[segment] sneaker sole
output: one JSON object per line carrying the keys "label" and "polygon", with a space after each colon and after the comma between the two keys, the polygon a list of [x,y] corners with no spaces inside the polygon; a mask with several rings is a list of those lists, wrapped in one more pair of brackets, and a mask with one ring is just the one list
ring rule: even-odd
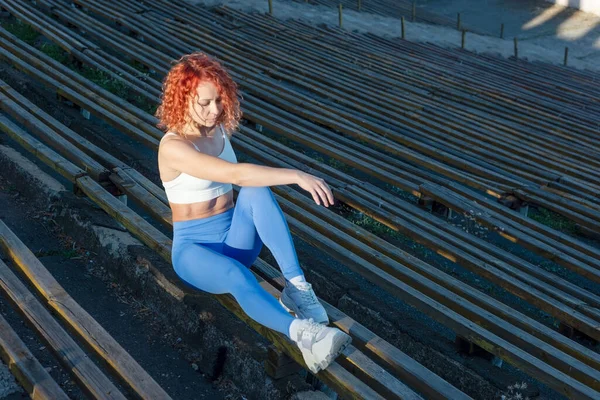
{"label": "sneaker sole", "polygon": [[[308,319],[310,317],[300,315],[300,314],[297,309],[291,308],[286,305],[283,301],[283,296],[279,297],[279,302],[286,311],[293,314],[298,318],[304,319]],[[326,325],[330,323],[328,318],[325,320],[315,320],[315,322]]]}

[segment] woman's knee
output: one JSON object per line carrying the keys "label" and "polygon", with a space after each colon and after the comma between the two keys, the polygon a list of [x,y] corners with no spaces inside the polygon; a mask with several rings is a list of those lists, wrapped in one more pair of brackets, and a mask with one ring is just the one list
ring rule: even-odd
{"label": "woman's knee", "polygon": [[238,197],[238,202],[241,199],[248,199],[252,200],[257,199],[264,199],[268,198],[268,199],[272,198],[272,194],[269,187],[241,187]]}

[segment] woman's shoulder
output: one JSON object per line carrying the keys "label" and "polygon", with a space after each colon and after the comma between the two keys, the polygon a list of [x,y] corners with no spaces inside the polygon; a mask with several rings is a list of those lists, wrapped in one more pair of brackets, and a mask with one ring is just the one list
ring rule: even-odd
{"label": "woman's shoulder", "polygon": [[177,143],[185,142],[184,138],[182,136],[175,132],[166,132],[160,140],[158,149],[159,153],[163,153],[163,150],[169,148],[173,145]]}
{"label": "woman's shoulder", "polygon": [[160,140],[161,144],[171,141],[176,140],[182,140],[184,139],[181,135],[177,133],[172,131],[167,131]]}

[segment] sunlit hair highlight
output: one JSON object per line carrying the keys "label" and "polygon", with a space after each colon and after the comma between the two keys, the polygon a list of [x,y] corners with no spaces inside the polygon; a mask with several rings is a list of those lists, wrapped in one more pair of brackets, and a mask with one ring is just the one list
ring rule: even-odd
{"label": "sunlit hair highlight", "polygon": [[158,127],[164,130],[179,133],[186,123],[186,117],[188,112],[189,102],[196,94],[196,89],[200,83],[211,82],[216,88],[222,100],[223,110],[216,123],[222,123],[229,136],[237,129],[241,115],[237,86],[225,69],[220,63],[206,54],[197,52],[187,55],[176,61],[164,80],[161,103],[156,112],[156,116],[159,120]]}

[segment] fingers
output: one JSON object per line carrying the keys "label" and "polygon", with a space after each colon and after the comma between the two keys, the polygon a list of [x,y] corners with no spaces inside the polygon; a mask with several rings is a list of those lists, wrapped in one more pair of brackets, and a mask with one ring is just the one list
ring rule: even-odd
{"label": "fingers", "polygon": [[335,200],[331,189],[325,181],[323,179],[322,184],[323,185],[326,195],[327,195],[327,199],[329,203],[329,205],[334,205]]}
{"label": "fingers", "polygon": [[307,178],[302,186],[305,190],[309,192],[317,205],[323,205],[328,208],[330,205],[334,205],[335,200],[332,191],[328,185],[323,179],[307,174],[306,175]]}
{"label": "fingers", "polygon": [[326,207],[330,206],[329,205],[328,198],[326,194],[324,189],[321,186],[317,185],[315,189],[316,192],[321,200],[322,204]]}
{"label": "fingers", "polygon": [[334,204],[334,198],[331,190],[324,180],[318,178],[317,182],[317,186],[316,190],[320,197],[324,206],[327,207]]}
{"label": "fingers", "polygon": [[313,199],[317,205],[320,205],[320,198],[318,192],[314,189],[310,191],[311,194]]}

